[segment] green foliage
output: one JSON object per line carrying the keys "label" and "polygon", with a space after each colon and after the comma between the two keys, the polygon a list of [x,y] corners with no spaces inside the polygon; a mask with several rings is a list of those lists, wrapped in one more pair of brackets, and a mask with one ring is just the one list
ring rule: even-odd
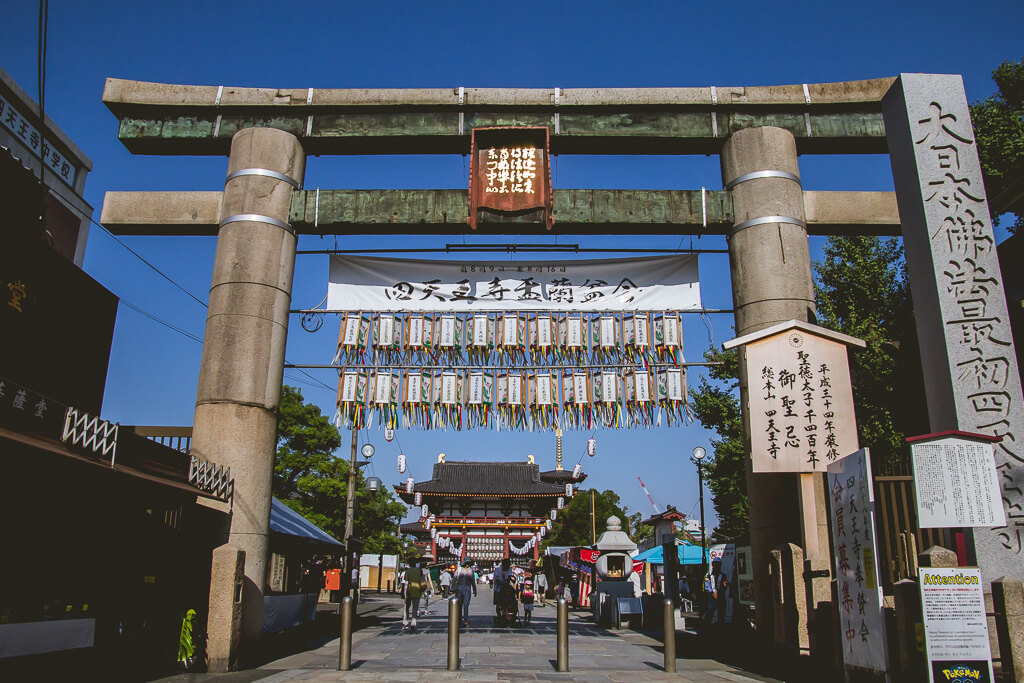
{"label": "green foliage", "polygon": [[[548,534],[542,543],[542,548],[552,545],[557,546],[589,546],[593,544],[591,517],[590,495],[591,489],[580,489],[561,511],[553,525],[552,532]],[[606,520],[613,515],[618,517],[628,526],[630,520],[618,494],[611,490],[600,492],[594,490],[595,529],[598,537],[606,528]]]}
{"label": "green foliage", "polygon": [[[992,74],[997,87],[997,93],[971,105],[971,114],[989,202],[997,199],[1015,177],[1019,179],[1024,175],[1024,59],[1013,62],[1004,62]],[[1024,224],[1024,214],[1016,213],[1015,224],[1008,229],[1015,234]],[[994,221],[998,226],[998,216],[993,216]]]}
{"label": "green foliage", "polygon": [[[918,366],[912,314],[901,243],[896,239],[882,240],[870,236],[830,237],[825,246],[823,260],[815,265],[818,324],[865,340],[868,348],[850,353],[851,373],[860,443],[870,448],[878,473],[903,456],[905,445],[902,425],[914,423],[913,411],[919,410],[922,401],[911,396],[916,383],[906,380],[908,369],[901,364]],[[698,422],[719,434],[702,466],[720,522],[715,536],[722,538],[743,537],[750,527],[746,489],[746,455],[743,440],[741,407],[738,396],[738,355],[733,351],[711,350],[704,354],[706,360],[724,363],[709,369],[710,379],[702,378],[698,387],[690,393],[691,407]]]}
{"label": "green foliage", "polygon": [[630,533],[630,537],[634,542],[638,543],[649,538],[653,535],[653,526],[641,523],[645,516],[640,512],[636,512],[628,516],[628,522]]}
{"label": "green foliage", "polygon": [[193,621],[197,612],[193,609],[189,609],[184,616],[180,633],[179,642],[178,655],[177,660],[183,663],[187,663],[189,659],[193,657],[195,652],[195,648],[192,635],[193,629]]}
{"label": "green foliage", "polygon": [[[348,458],[335,453],[341,445],[341,438],[337,430],[315,405],[305,403],[299,389],[285,385],[283,389],[278,421],[278,449],[275,457],[272,487],[273,495],[336,538],[342,539],[344,535],[349,466]],[[396,528],[406,511],[405,505],[395,500],[391,491],[381,490],[373,494],[366,490],[362,472],[356,471],[356,514],[354,522],[354,534],[364,541],[364,552],[394,554],[402,547]]]}
{"label": "green foliage", "polygon": [[734,350],[726,351],[716,348],[703,353],[706,361],[723,363],[709,368],[710,381],[702,377],[698,388],[690,393],[691,409],[695,417],[704,427],[715,431],[721,437],[710,441],[712,447],[702,463],[705,483],[712,494],[713,505],[719,519],[716,536],[732,539],[747,535],[749,527],[746,474],[746,457],[743,439],[741,407],[738,396],[738,355]]}
{"label": "green foliage", "polygon": [[907,337],[913,338],[913,318],[900,240],[865,236],[833,237],[826,242],[823,261],[815,263],[816,296],[819,325],[865,340],[867,347],[849,352],[859,443],[871,449],[872,460],[884,470],[886,463],[901,457],[905,449],[904,434],[899,427],[902,413],[909,409],[898,379],[900,346]]}

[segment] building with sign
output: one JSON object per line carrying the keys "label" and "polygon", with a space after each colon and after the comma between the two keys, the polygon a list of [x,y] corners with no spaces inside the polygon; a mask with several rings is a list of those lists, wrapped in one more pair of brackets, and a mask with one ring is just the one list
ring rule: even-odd
{"label": "building with sign", "polygon": [[560,465],[554,470],[542,472],[531,456],[524,462],[505,462],[445,461],[443,454],[434,466],[432,479],[413,484],[411,493],[404,483],[393,488],[406,504],[426,506],[428,515],[413,525],[403,525],[402,532],[416,532],[429,519],[431,528],[423,539],[424,550],[441,562],[455,562],[472,559],[487,567],[509,557],[514,564],[524,565],[539,557],[539,542],[530,540],[545,534],[560,507],[568,503],[568,486],[576,487],[587,475],[581,473],[576,479],[571,471],[561,469]]}
{"label": "building with sign", "polygon": [[[205,621],[212,551],[223,515],[197,503],[200,498],[226,500],[230,494],[230,473],[155,441],[142,431],[100,419],[118,298],[81,269],[92,211],[82,195],[91,163],[51,120],[39,117],[37,104],[0,70],[0,198],[6,217],[0,240],[0,462],[0,545],[8,561],[0,563],[0,665],[11,680],[75,678],[81,665],[113,662],[130,677],[173,665],[183,616],[191,608]],[[60,674],[50,666],[68,667]]]}

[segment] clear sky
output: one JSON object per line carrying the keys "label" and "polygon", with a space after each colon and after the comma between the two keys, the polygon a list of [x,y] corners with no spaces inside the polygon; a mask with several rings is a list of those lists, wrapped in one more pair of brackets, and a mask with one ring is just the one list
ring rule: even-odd
{"label": "clear sky", "polygon": [[[307,88],[444,87],[587,87],[767,85],[864,79],[910,72],[962,73],[971,102],[990,95],[994,88],[989,74],[1001,61],[1023,57],[1024,2],[1008,1],[807,3],[569,2],[462,3],[456,2],[133,2],[52,0],[49,6],[46,112],[95,163],[85,191],[98,219],[105,190],[220,190],[223,186],[226,158],[134,157],[116,140],[116,120],[100,102],[105,77],[189,84]],[[123,306],[119,308],[102,417],[125,424],[191,425],[201,345]],[[652,512],[635,478],[641,475],[659,504],[695,512],[697,476],[688,458],[693,446],[709,444],[709,434],[696,425],[684,428],[597,433],[598,455],[584,463],[592,486],[617,489],[630,511]],[[372,471],[392,483],[400,479],[394,462],[401,442],[416,480],[428,478],[439,451],[454,459],[523,459],[532,452],[544,468],[553,466],[554,437],[548,434],[403,432],[389,445],[375,429],[367,436],[378,447]],[[718,157],[563,157],[553,164],[556,188],[721,189]],[[156,274],[95,227],[86,253],[85,270],[119,297],[201,338],[206,310]],[[467,167],[461,157],[311,157],[306,170],[306,188],[465,188]],[[199,299],[208,299],[215,238],[127,237],[124,241]],[[887,156],[802,157],[803,187],[810,190],[892,190]],[[37,3],[6,1],[0,64],[35,98]],[[339,323],[331,318],[318,334],[305,333],[293,318],[286,357],[293,363],[328,363],[333,355]],[[326,293],[327,257],[298,256],[293,308],[315,307]],[[727,257],[709,254],[701,262],[703,299],[708,308],[731,308]],[[627,236],[571,241],[591,246],[677,247],[680,239]],[[289,369],[285,379],[333,416],[335,394]],[[686,358],[697,361],[713,336],[695,316],[686,316]],[[565,442],[570,467],[582,453],[588,433],[567,432]],[[715,344],[732,337],[731,315],[717,315],[711,321]],[[454,239],[417,236],[401,240],[402,246],[439,246]],[[342,248],[365,247],[380,241],[365,237],[337,239]],[[334,239],[301,238],[299,249],[330,248]],[[693,246],[722,248],[725,240],[705,237]],[[328,386],[337,381],[330,371],[313,371]],[[820,254],[822,240],[812,238],[812,257]]]}

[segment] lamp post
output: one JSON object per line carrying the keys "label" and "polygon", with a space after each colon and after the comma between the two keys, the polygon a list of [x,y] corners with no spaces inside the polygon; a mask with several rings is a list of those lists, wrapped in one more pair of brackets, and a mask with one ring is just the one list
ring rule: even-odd
{"label": "lamp post", "polygon": [[702,446],[698,446],[693,449],[692,453],[698,469],[699,493],[700,524],[702,553],[701,558],[701,578],[702,584],[707,573],[706,552],[706,532],[704,514],[704,498],[702,468],[702,461],[706,455],[706,451]]}

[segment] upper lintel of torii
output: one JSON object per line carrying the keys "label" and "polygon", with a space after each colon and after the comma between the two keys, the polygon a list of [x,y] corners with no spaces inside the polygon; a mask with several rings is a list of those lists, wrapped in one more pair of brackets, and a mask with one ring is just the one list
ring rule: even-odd
{"label": "upper lintel of torii", "polygon": [[710,86],[687,88],[480,88],[368,89],[254,88],[165,84],[108,78],[102,100],[120,120],[119,138],[134,153],[226,155],[232,135],[243,127],[266,126],[287,130],[300,138],[306,154],[467,154],[471,128],[494,126],[548,126],[553,154],[715,154],[734,130],[765,125],[786,128],[794,134],[800,153],[885,153],[887,149],[880,101],[895,79],[891,77],[849,82],[744,87]]}

